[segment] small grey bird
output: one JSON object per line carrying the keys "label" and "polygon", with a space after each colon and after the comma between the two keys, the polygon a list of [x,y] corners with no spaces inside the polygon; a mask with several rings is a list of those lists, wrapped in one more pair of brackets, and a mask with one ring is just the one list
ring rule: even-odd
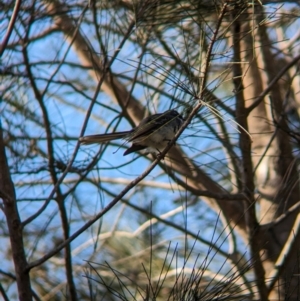
{"label": "small grey bird", "polygon": [[125,139],[133,145],[124,152],[124,156],[133,152],[142,151],[145,153],[160,153],[174,137],[176,133],[183,123],[184,121],[183,117],[175,110],[168,110],[167,112],[152,115],[143,119],[138,126],[129,131],[118,132],[114,133],[102,134],[80,137],[79,141],[83,144],[104,143],[112,140],[121,139]]}

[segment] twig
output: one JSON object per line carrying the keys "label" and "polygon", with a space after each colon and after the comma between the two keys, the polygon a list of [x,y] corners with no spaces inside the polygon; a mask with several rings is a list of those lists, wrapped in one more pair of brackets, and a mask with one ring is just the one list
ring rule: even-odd
{"label": "twig", "polygon": [[7,30],[6,34],[0,47],[0,58],[1,58],[5,50],[12,32],[14,25],[16,21],[17,16],[20,9],[21,4],[22,0],[16,0],[12,16],[11,17]]}
{"label": "twig", "polygon": [[263,91],[251,105],[247,108],[246,109],[245,114],[246,112],[248,116],[249,115],[251,111],[259,105],[259,104],[264,98],[272,89],[275,84],[279,81],[286,72],[300,60],[300,54],[297,56],[289,63],[283,68],[277,74],[269,84],[267,88]]}

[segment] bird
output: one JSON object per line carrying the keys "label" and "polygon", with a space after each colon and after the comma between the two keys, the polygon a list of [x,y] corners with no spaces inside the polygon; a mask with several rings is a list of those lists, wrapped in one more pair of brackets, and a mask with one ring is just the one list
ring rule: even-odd
{"label": "bird", "polygon": [[97,143],[103,143],[119,139],[124,139],[133,144],[122,154],[125,156],[131,153],[141,151],[146,154],[151,153],[160,154],[166,147],[174,137],[176,133],[184,122],[184,118],[175,109],[151,115],[143,119],[138,126],[131,130],[112,133],[100,134],[84,136],[79,138],[80,144],[87,145]]}

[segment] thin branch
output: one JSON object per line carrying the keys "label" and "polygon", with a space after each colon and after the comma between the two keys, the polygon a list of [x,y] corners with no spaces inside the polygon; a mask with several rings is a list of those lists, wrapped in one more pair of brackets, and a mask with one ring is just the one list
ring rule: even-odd
{"label": "thin branch", "polygon": [[[262,241],[259,229],[259,225],[256,219],[256,215],[254,203],[255,203],[254,194],[254,178],[251,151],[251,142],[250,137],[248,134],[248,124],[245,103],[244,92],[243,94],[244,87],[242,77],[243,72],[240,64],[232,64],[233,72],[233,81],[236,93],[236,114],[237,122],[246,130],[240,132],[239,143],[242,154],[243,178],[241,179],[243,187],[243,191],[247,197],[246,201],[250,202],[247,214],[247,221],[249,229],[249,243],[251,251],[251,256],[255,273],[255,281],[257,285],[259,295],[261,300],[268,300],[268,294],[265,282],[265,273],[260,254]],[[241,27],[244,22],[249,22],[240,13],[240,12],[236,6],[232,17],[234,21],[232,24],[233,46],[233,58],[234,62],[241,62],[241,36],[242,32]]]}
{"label": "thin branch", "polygon": [[229,0],[224,3],[218,18],[218,21],[210,43],[208,47],[208,48],[205,61],[205,65],[203,71],[204,76],[203,76],[199,91],[200,91],[198,97],[200,100],[205,101],[204,97],[204,93],[206,88],[206,84],[208,77],[209,72],[209,68],[212,58],[212,51],[216,41],[217,41],[217,37],[219,32],[220,27],[222,23],[224,15],[225,15]]}
{"label": "thin branch", "polygon": [[16,0],[13,12],[7,29],[6,34],[1,45],[0,46],[0,58],[1,58],[5,50],[12,32],[14,26],[19,12],[22,0]]}
{"label": "thin branch", "polygon": [[273,88],[286,72],[292,67],[296,64],[297,64],[300,59],[300,54],[297,56],[286,65],[285,67],[281,69],[269,84],[267,88],[261,93],[251,105],[247,108],[245,113],[248,115],[253,109],[257,107],[264,98]]}
{"label": "thin branch", "polygon": [[[4,213],[5,215],[9,234],[11,251],[14,263],[16,275],[16,280],[18,289],[19,299],[22,301],[27,301],[32,300],[31,284],[30,281],[29,273],[25,270],[27,265],[27,261],[25,253],[25,247],[23,241],[23,236],[21,223],[16,201],[15,191],[14,186],[12,181],[8,164],[7,159],[6,152],[3,139],[3,133],[1,123],[0,124],[0,191],[2,191]],[[7,194],[10,198],[4,198]]]}
{"label": "thin branch", "polygon": [[292,206],[283,214],[278,217],[273,221],[263,226],[263,228],[268,228],[268,229],[278,225],[286,220],[290,215],[294,213],[298,210],[299,210],[300,206],[300,201],[297,202],[297,203]]}
{"label": "thin branch", "polygon": [[[107,69],[103,72],[102,76],[99,81],[95,91],[94,96],[88,109],[86,115],[82,128],[80,135],[81,136],[83,135],[89,119],[94,104],[98,94],[107,74],[107,71],[111,66],[117,57],[122,48],[131,32],[134,26],[134,22],[132,22],[129,27],[124,37],[119,46],[112,57],[107,66]],[[34,214],[22,223],[24,226],[32,221],[40,215],[46,208],[53,197],[57,189],[64,179],[68,173],[72,166],[74,162],[78,152],[80,144],[78,142],[73,152],[73,154],[66,168],[61,176],[58,180],[48,197],[43,206]]]}
{"label": "thin branch", "polygon": [[[295,258],[294,257],[290,255],[296,251],[297,254],[299,252],[300,230],[300,214],[298,214],[292,227],[289,235],[287,240],[284,245],[279,256],[276,261],[275,266],[276,268],[272,270],[272,272],[268,275],[270,279],[270,281],[268,287],[268,291],[271,292],[279,278],[281,277],[285,270],[285,266],[287,262],[291,260],[291,258]],[[295,272],[296,274],[299,270],[295,265]],[[292,278],[296,277],[292,274],[293,275],[289,275],[291,279]],[[293,262],[293,264],[297,264],[297,262]],[[299,283],[298,280],[297,283]]]}

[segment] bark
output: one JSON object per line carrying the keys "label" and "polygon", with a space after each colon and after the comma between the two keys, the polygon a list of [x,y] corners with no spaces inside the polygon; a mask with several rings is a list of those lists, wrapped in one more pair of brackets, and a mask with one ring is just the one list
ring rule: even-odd
{"label": "bark", "polygon": [[23,240],[23,236],[21,223],[16,201],[14,185],[11,178],[7,160],[1,124],[0,125],[0,192],[0,196],[3,201],[3,210],[6,218],[10,240],[11,246],[11,250],[15,268],[16,279],[18,290],[19,299],[22,301],[27,301],[32,300],[32,296],[30,280],[29,273],[25,271],[27,266],[27,262]]}
{"label": "bark", "polygon": [[[264,98],[250,113],[248,118],[249,130],[253,138],[252,149],[252,157],[255,175],[256,186],[259,194],[259,221],[265,242],[261,251],[267,280],[274,270],[276,262],[283,250],[291,232],[295,231],[295,240],[298,236],[294,223],[297,215],[297,209],[283,221],[274,224],[274,219],[286,213],[289,208],[297,203],[299,199],[298,179],[295,162],[288,134],[279,128],[289,128],[282,116],[284,99],[282,81],[277,83],[273,85],[269,95]],[[266,33],[266,26],[263,21],[264,16],[262,11],[258,8],[257,21],[258,30],[252,31],[252,20],[244,21],[242,30],[244,37],[240,40],[241,52],[245,55],[242,59],[244,68],[243,76],[245,89],[246,101],[249,108],[255,101],[256,97],[265,90],[278,72],[278,64],[270,49],[271,42]],[[288,279],[282,275],[293,275],[294,267],[293,263],[297,262],[297,257],[290,258],[280,266],[282,279],[279,280],[282,290],[277,287],[270,293],[269,298],[282,298],[284,293],[282,283]],[[291,276],[284,287],[296,293],[290,298],[297,298],[297,278]],[[296,242],[293,246],[294,250],[289,256],[296,256],[299,246]],[[276,129],[274,119],[280,126]]]}
{"label": "bark", "polygon": [[241,179],[244,193],[247,195],[247,210],[246,215],[249,234],[249,242],[251,253],[251,258],[255,273],[255,280],[260,300],[268,300],[268,294],[265,279],[265,272],[261,258],[260,253],[263,248],[262,245],[263,241],[259,224],[256,218],[254,188],[255,190],[254,178],[254,174],[251,151],[251,140],[248,134],[248,116],[246,108],[246,96],[244,92],[245,87],[244,87],[241,64],[237,63],[242,61],[241,56],[241,47],[240,42],[242,39],[242,24],[248,23],[246,22],[244,13],[240,15],[239,9],[237,9],[237,14],[233,13],[233,23],[232,27],[233,39],[233,61],[235,62],[232,67],[233,71],[233,79],[236,96],[236,121],[245,129],[240,133],[239,143],[242,155],[242,171],[241,171],[243,178]]}

